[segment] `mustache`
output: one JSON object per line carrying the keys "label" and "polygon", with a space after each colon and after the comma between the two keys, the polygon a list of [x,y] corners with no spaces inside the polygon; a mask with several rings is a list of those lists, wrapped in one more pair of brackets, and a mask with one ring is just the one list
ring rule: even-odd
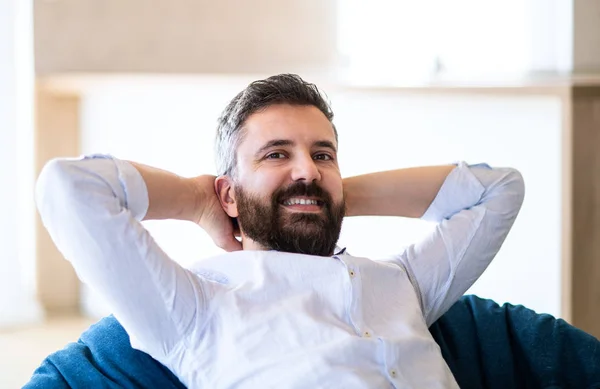
{"label": "mustache", "polygon": [[276,193],[274,197],[278,203],[280,203],[291,197],[302,196],[311,197],[315,197],[322,201],[326,204],[331,204],[331,196],[321,187],[314,181],[309,184],[304,183],[299,181],[291,184],[286,188],[281,189]]}

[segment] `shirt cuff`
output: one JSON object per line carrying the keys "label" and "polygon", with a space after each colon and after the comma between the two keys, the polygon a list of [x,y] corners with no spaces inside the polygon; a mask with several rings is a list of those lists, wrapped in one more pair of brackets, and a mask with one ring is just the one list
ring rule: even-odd
{"label": "shirt cuff", "polygon": [[115,159],[115,162],[119,171],[119,178],[123,186],[127,200],[126,202],[126,206],[131,212],[133,217],[139,221],[142,221],[146,215],[149,207],[149,198],[146,184],[138,170],[130,163],[126,161]]}
{"label": "shirt cuff", "polygon": [[149,198],[146,184],[138,170],[130,163],[107,154],[91,154],[83,157],[86,159],[100,159],[111,160],[114,164],[117,171],[117,177],[120,185],[123,190],[124,198],[122,199],[125,207],[129,210],[134,218],[139,221],[143,220],[148,210],[149,204]]}
{"label": "shirt cuff", "polygon": [[437,222],[444,220],[465,209],[471,208],[479,203],[483,195],[485,188],[476,177],[470,169],[475,168],[492,169],[486,164],[468,165],[464,162],[458,162],[456,168],[450,172],[432,203],[421,218],[423,220]]}

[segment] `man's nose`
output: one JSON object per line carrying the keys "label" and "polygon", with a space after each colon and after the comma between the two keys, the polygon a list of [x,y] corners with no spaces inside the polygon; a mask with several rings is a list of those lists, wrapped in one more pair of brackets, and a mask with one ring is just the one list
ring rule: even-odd
{"label": "man's nose", "polygon": [[304,156],[298,157],[294,163],[292,174],[292,179],[295,181],[306,181],[310,183],[314,181],[319,181],[321,178],[321,174],[316,163],[314,159],[310,156]]}

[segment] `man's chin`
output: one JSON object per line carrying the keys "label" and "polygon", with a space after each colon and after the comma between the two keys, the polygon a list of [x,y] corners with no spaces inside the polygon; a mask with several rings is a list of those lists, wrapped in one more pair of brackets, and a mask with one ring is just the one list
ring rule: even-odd
{"label": "man's chin", "polygon": [[325,217],[325,213],[309,212],[292,212],[284,216],[281,225],[293,229],[297,228],[301,226],[303,228],[322,229],[324,225]]}

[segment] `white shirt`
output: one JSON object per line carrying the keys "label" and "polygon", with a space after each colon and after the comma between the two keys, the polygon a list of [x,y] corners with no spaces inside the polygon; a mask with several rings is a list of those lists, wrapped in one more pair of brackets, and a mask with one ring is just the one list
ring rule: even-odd
{"label": "white shirt", "polygon": [[511,169],[492,169],[486,165],[469,166],[461,163],[450,173],[423,218],[439,222],[431,236],[390,258],[379,260],[355,257],[345,254],[323,257],[268,251],[239,251],[200,261],[190,269],[183,268],[166,255],[140,223],[148,210],[148,193],[141,175],[130,163],[107,156],[93,156],[80,159],[53,160],[43,169],[37,184],[37,203],[43,222],[60,251],[73,265],[79,277],[103,295],[130,336],[133,346],[149,354],[172,370],[187,387],[212,389],[225,388],[453,388],[457,385],[428,329],[479,277],[498,251],[516,217],[524,196],[523,182],[519,173]]}

